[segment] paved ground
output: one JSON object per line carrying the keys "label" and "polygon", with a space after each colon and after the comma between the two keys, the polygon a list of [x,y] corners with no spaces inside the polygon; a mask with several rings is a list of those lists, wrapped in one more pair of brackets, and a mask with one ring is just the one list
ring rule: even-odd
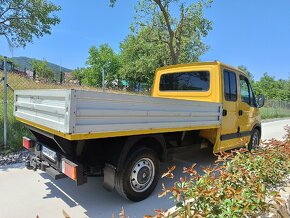
{"label": "paved ground", "polygon": [[262,136],[262,138],[266,140],[274,138],[282,140],[285,132],[284,129],[285,126],[288,125],[290,126],[290,119],[282,119],[284,120],[268,121],[267,121],[262,124],[263,131]]}
{"label": "paved ground", "polygon": [[[102,178],[89,178],[88,183],[77,188],[72,180],[66,179],[57,181],[51,180],[49,176],[39,170],[37,173],[27,170],[21,164],[0,168],[0,218],[11,218],[15,217],[28,218],[36,217],[37,214],[41,218],[52,218],[64,217],[61,210],[65,210],[71,217],[99,217],[101,218],[112,217],[112,213],[118,214],[123,206],[127,214],[131,217],[141,217],[146,214],[153,214],[153,210],[161,208],[167,209],[174,204],[167,197],[159,199],[157,196],[161,189],[161,181],[169,186],[173,182],[167,179],[160,181],[156,189],[152,195],[144,201],[137,203],[133,203],[123,199],[119,195],[114,192],[107,192],[102,187]],[[196,161],[200,167],[214,163],[215,158],[209,151],[205,150],[200,152],[190,153],[183,157],[162,165],[162,171],[165,171],[168,166],[177,165],[177,171],[181,171],[183,166],[189,166]],[[263,123],[263,139],[277,138],[281,139],[284,133],[283,128],[285,125],[290,124],[290,119]],[[180,177],[180,174],[175,177]]]}

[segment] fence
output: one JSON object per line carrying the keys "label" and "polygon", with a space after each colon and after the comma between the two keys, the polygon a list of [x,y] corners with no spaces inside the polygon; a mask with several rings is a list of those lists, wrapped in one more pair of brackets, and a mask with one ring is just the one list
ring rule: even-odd
{"label": "fence", "polygon": [[[102,91],[102,88],[98,88],[83,86],[78,85],[78,81],[74,81],[68,74],[61,80],[57,82],[50,82],[43,80],[37,78],[32,72],[28,73],[18,71],[16,72],[8,72],[6,77],[7,81],[7,123],[7,143],[12,149],[17,147],[22,144],[22,136],[30,134],[26,127],[20,123],[16,121],[13,115],[14,93],[13,95],[14,90],[21,89],[76,89],[93,90]],[[271,100],[267,100],[264,107],[261,110],[262,114],[262,118],[270,118],[288,116],[290,117],[290,102]],[[3,84],[5,83],[4,78],[4,72],[0,70],[0,81],[2,77],[3,78],[0,84],[0,146],[4,144],[5,137],[4,128],[4,105],[5,101],[4,96],[4,92],[5,90]],[[118,90],[109,90],[109,92],[123,93],[126,91]]]}
{"label": "fence", "polygon": [[[4,76],[4,70],[0,69],[0,148],[4,145],[9,145],[10,148],[15,149],[22,144],[22,136],[27,135],[29,136],[30,134],[26,127],[20,123],[16,121],[13,115],[14,99],[14,90],[25,89],[75,89],[90,90],[103,91],[103,88],[90,87],[83,85],[79,85],[79,82],[73,79],[70,73],[64,73],[62,78],[57,81],[50,81],[36,77],[35,73],[29,71],[23,72],[19,71],[7,72],[7,77]],[[122,90],[105,90],[109,92],[120,93],[126,93]],[[7,112],[6,114],[3,108],[7,108]],[[7,96],[7,101],[3,98]],[[7,103],[7,107],[5,107],[5,101]],[[5,91],[8,95],[4,95]],[[7,128],[3,126],[7,124]],[[4,82],[4,78],[7,79]],[[7,114],[7,117],[3,116]],[[7,80],[7,85],[5,85]],[[7,130],[7,135],[5,132]]]}
{"label": "fence", "polygon": [[283,117],[290,117],[290,102],[278,100],[268,99],[266,99],[264,107],[260,109],[262,118],[265,119]]}

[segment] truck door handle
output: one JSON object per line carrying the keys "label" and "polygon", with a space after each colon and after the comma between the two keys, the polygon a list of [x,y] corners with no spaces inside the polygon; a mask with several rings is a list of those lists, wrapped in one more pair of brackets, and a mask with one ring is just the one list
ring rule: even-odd
{"label": "truck door handle", "polygon": [[242,116],[243,115],[243,111],[241,110],[239,110],[239,116]]}
{"label": "truck door handle", "polygon": [[223,109],[222,114],[222,116],[227,116],[227,110]]}

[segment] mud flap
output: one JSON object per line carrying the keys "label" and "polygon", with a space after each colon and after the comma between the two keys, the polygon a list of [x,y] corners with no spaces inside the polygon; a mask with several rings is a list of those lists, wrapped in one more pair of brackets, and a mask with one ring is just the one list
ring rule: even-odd
{"label": "mud flap", "polygon": [[111,192],[114,188],[115,184],[115,180],[116,168],[115,166],[108,164],[106,164],[104,168],[104,179],[103,186],[106,190]]}

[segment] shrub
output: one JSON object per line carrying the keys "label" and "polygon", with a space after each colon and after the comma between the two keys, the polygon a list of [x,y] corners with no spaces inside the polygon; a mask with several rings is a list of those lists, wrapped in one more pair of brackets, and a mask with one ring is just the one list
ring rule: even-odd
{"label": "shrub", "polygon": [[[268,210],[270,206],[266,198],[272,195],[277,195],[277,192],[273,191],[276,185],[282,185],[285,179],[290,173],[290,128],[287,127],[285,141],[282,142],[274,140],[264,143],[261,148],[253,152],[243,149],[219,154],[216,162],[213,167],[207,167],[203,168],[204,175],[198,175],[194,164],[189,168],[184,168],[183,171],[186,175],[177,182],[174,183],[173,187],[168,188],[163,185],[163,190],[159,197],[170,194],[172,199],[176,202],[176,209],[173,214],[166,214],[159,210],[157,212],[157,217],[233,217],[256,216]],[[162,177],[173,178],[173,171],[176,167],[171,167]]]}

